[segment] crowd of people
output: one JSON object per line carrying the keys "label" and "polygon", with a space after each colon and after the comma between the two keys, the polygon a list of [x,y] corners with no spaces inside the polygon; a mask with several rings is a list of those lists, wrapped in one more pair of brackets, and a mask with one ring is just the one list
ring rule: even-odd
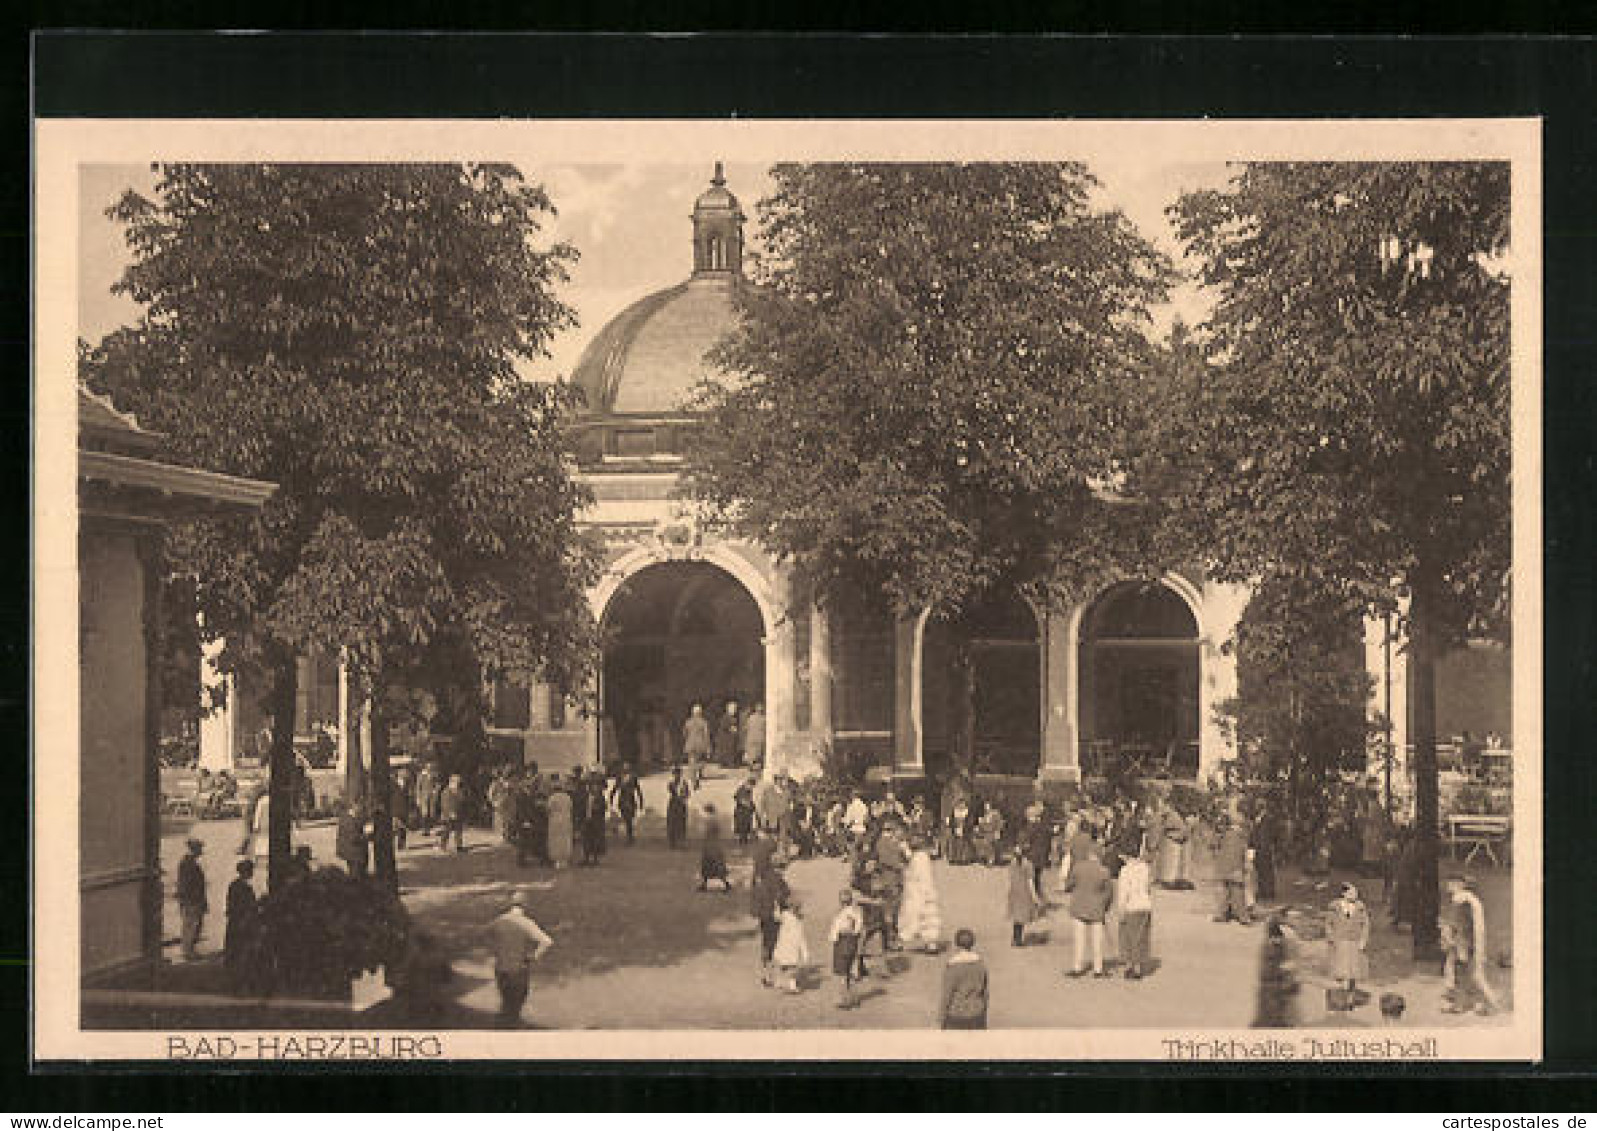
{"label": "crowd of people", "polygon": [[[870,799],[862,788],[819,806],[809,790],[777,778],[764,783],[746,782],[737,790],[734,829],[743,844],[751,840],[751,912],[758,925],[760,983],[797,994],[810,959],[803,910],[784,877],[787,862],[810,855],[836,856],[845,866],[836,909],[826,934],[839,1009],[860,1005],[860,984],[893,955],[940,954],[947,939],[932,861],[939,856],[955,867],[983,867],[1002,875],[1003,913],[1014,948],[1033,944],[1033,929],[1050,907],[1062,906],[1071,922],[1073,959],[1066,977],[1109,976],[1114,965],[1133,982],[1152,974],[1153,888],[1189,888],[1187,849],[1193,830],[1188,820],[1156,795],[1146,801],[1127,797],[1103,804],[1082,803],[1065,813],[1034,799],[1011,816],[1000,799],[980,797],[966,776],[948,782],[936,813],[919,794],[906,805],[890,790]],[[947,1028],[984,1026],[988,974],[970,925],[952,931],[953,951],[945,965],[938,1015]],[[1216,921],[1251,922],[1257,879],[1245,821],[1239,814],[1223,826],[1218,847],[1223,894]],[[719,852],[707,848],[705,869],[725,870]]]}
{"label": "crowd of people", "polygon": [[[1326,942],[1327,1010],[1351,1010],[1363,1002],[1374,913],[1354,883],[1339,885],[1328,905],[1311,914],[1312,931],[1278,905],[1276,869],[1292,832],[1268,796],[1208,795],[1202,808],[1182,810],[1160,786],[1060,800],[978,790],[969,775],[955,775],[932,795],[852,788],[750,771],[732,789],[729,842],[716,805],[701,803],[691,767],[678,764],[653,800],[631,766],[546,773],[531,763],[493,772],[475,805],[461,777],[426,764],[395,778],[395,838],[426,837],[441,852],[463,852],[467,816],[482,809],[521,867],[597,866],[613,840],[634,844],[644,812],[663,808],[668,849],[698,848],[698,891],[729,893],[735,886],[730,850],[748,870],[749,910],[757,926],[759,983],[795,995],[813,988],[808,913],[785,879],[792,861],[828,857],[839,863],[836,907],[823,910],[828,962],[840,1009],[858,1009],[866,981],[919,955],[946,955],[937,1013],[941,1024],[959,1029],[984,1026],[989,973],[976,945],[977,932],[1022,948],[1042,940],[1044,920],[1058,910],[1071,935],[1062,976],[1139,980],[1155,975],[1154,934],[1158,890],[1191,890],[1196,876],[1215,884],[1214,922],[1250,925],[1267,906],[1257,1024],[1293,1016],[1299,954],[1308,935]],[[1360,790],[1346,806],[1360,835],[1357,863],[1394,925],[1411,922],[1416,904],[1414,841]],[[1454,878],[1442,907],[1448,1011],[1494,1011],[1498,1004],[1485,974],[1485,908],[1467,880]],[[492,932],[507,1020],[523,1008],[527,968],[552,945],[521,901]],[[944,920],[935,862],[993,873],[991,922],[953,925]],[[177,872],[183,955],[191,959],[207,910],[200,841],[193,841]],[[255,911],[254,863],[247,839],[227,901],[226,955],[231,964]],[[334,852],[352,876],[368,875],[372,829],[368,814],[357,803],[341,813]],[[1329,867],[1324,852],[1310,851],[1306,863],[1310,880]],[[308,848],[293,863],[309,872]],[[1382,999],[1383,1017],[1403,1005]]]}

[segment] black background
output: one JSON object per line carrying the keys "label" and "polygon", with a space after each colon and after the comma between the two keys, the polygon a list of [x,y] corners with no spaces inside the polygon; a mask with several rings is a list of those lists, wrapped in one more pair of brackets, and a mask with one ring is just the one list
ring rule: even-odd
{"label": "black background", "polygon": [[[20,913],[0,924],[0,987],[11,1005],[1,1108],[21,1112],[222,1110],[644,1108],[805,1110],[812,1107],[969,1110],[1227,1109],[1592,1112],[1597,1096],[1586,1074],[1597,1068],[1597,890],[1593,890],[1597,677],[1594,655],[1594,450],[1597,196],[1597,50],[1591,41],[1523,38],[1413,39],[878,37],[805,34],[661,36],[319,34],[219,35],[147,30],[136,33],[52,32],[13,41],[5,97],[25,138],[29,92],[38,116],[141,117],[1167,117],[1540,117],[1544,119],[1545,517],[1546,1056],[1542,1066],[1351,1066],[1320,1069],[1082,1065],[877,1065],[515,1066],[252,1072],[224,1076],[141,1066],[29,1070],[27,1038],[27,923]],[[0,291],[0,350],[7,363],[0,460],[16,530],[28,525],[27,259],[29,173],[20,148],[0,189],[8,273]],[[27,891],[27,601],[8,604],[1,644],[0,730],[9,745],[10,820],[0,823],[0,875],[19,909]],[[1011,4],[921,8],[906,28],[1043,30],[1063,25],[1124,30],[1200,28],[1179,5],[1087,5],[1055,11]],[[37,25],[262,26],[260,13],[168,2],[154,5],[61,4],[33,15]],[[1485,12],[1448,8],[1449,30],[1578,30],[1585,8],[1502,3]],[[314,22],[420,27],[454,13],[403,2],[363,12],[291,6],[271,22],[282,29]],[[1267,4],[1210,7],[1206,29],[1329,31],[1332,17],[1310,5],[1264,16]],[[707,8],[614,5],[609,27],[676,31],[713,25]],[[535,12],[488,4],[473,19],[592,28],[593,11]],[[1338,13],[1342,30],[1397,31],[1409,11],[1386,6],[1365,15]],[[799,27],[769,3],[741,10],[747,25]],[[854,8],[829,23],[832,29],[871,30],[865,10]],[[19,597],[28,591],[28,556],[7,557]],[[50,735],[34,735],[33,758],[51,758]]]}

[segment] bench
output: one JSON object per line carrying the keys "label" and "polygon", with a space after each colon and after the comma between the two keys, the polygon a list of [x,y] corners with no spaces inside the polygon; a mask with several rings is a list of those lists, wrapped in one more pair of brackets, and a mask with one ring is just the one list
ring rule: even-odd
{"label": "bench", "polygon": [[1470,864],[1483,853],[1495,866],[1504,863],[1497,850],[1502,848],[1504,857],[1508,855],[1511,830],[1511,819],[1505,816],[1478,814],[1461,814],[1447,817],[1445,837],[1452,858],[1457,861],[1460,850],[1467,850],[1461,863]]}

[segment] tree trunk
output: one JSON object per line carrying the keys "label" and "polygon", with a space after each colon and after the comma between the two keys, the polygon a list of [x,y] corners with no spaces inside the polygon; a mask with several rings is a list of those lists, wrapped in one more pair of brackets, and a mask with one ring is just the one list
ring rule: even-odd
{"label": "tree trunk", "polygon": [[342,721],[345,728],[345,758],[344,793],[346,805],[357,806],[367,799],[368,789],[367,774],[363,761],[362,721],[365,717],[366,701],[364,692],[352,686],[350,690],[347,717]]}
{"label": "tree trunk", "polygon": [[383,709],[383,692],[378,686],[369,697],[370,725],[370,774],[367,782],[373,829],[373,864],[375,876],[379,882],[397,891],[397,867],[394,852],[394,831],[391,801],[392,797],[387,714]]}
{"label": "tree trunk", "polygon": [[268,761],[268,888],[277,891],[284,881],[292,852],[292,832],[297,796],[297,764],[293,741],[296,722],[298,690],[298,655],[289,649],[275,647],[271,652],[271,686],[269,712],[272,722],[272,738]]}
{"label": "tree trunk", "polygon": [[1436,649],[1432,581],[1428,574],[1417,570],[1411,581],[1409,641],[1410,656],[1409,683],[1415,788],[1414,832],[1417,846],[1416,901],[1412,936],[1414,958],[1428,961],[1439,957],[1439,886],[1438,867],[1439,845],[1439,778],[1436,747],[1435,672]]}

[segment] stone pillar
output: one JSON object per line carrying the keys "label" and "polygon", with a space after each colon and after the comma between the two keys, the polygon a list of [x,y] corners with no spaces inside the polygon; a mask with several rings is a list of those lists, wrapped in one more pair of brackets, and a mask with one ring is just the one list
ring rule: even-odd
{"label": "stone pillar", "polygon": [[218,670],[216,662],[223,648],[223,642],[218,640],[203,644],[200,662],[200,674],[203,704],[213,690],[222,691],[223,706],[201,716],[199,727],[199,765],[213,772],[225,770],[232,772],[236,769],[235,720],[235,681],[231,675],[225,675]]}
{"label": "stone pillar", "polygon": [[809,662],[810,686],[810,707],[809,730],[813,742],[830,744],[833,732],[832,699],[832,661],[829,618],[824,609],[817,604],[811,607],[810,653]]}
{"label": "stone pillar", "polygon": [[1049,613],[1043,618],[1041,648],[1042,654],[1042,723],[1039,780],[1057,782],[1079,782],[1081,778],[1079,759],[1079,686],[1076,630],[1083,610],[1079,607],[1063,613]]}
{"label": "stone pillar", "polygon": [[792,740],[793,688],[796,672],[793,625],[785,615],[779,615],[776,624],[769,629],[764,639],[765,677],[764,709],[765,723],[765,773],[769,775],[784,767]]}
{"label": "stone pillar", "polygon": [[893,777],[912,779],[925,777],[922,754],[922,669],[921,642],[925,618],[924,614],[898,617],[895,626],[895,708]]}
{"label": "stone pillar", "polygon": [[311,721],[310,703],[312,682],[316,673],[309,654],[301,654],[296,661],[297,668],[294,737],[309,733]]}
{"label": "stone pillar", "polygon": [[1236,657],[1221,651],[1231,637],[1250,596],[1249,590],[1243,586],[1210,582],[1203,587],[1200,623],[1199,668],[1199,710],[1200,714],[1199,781],[1204,782],[1211,773],[1217,772],[1222,762],[1237,757],[1234,739],[1216,718],[1215,706],[1237,694]]}
{"label": "stone pillar", "polygon": [[335,767],[341,774],[347,771],[350,729],[352,722],[347,666],[341,653],[338,670],[338,717],[335,748]]}

